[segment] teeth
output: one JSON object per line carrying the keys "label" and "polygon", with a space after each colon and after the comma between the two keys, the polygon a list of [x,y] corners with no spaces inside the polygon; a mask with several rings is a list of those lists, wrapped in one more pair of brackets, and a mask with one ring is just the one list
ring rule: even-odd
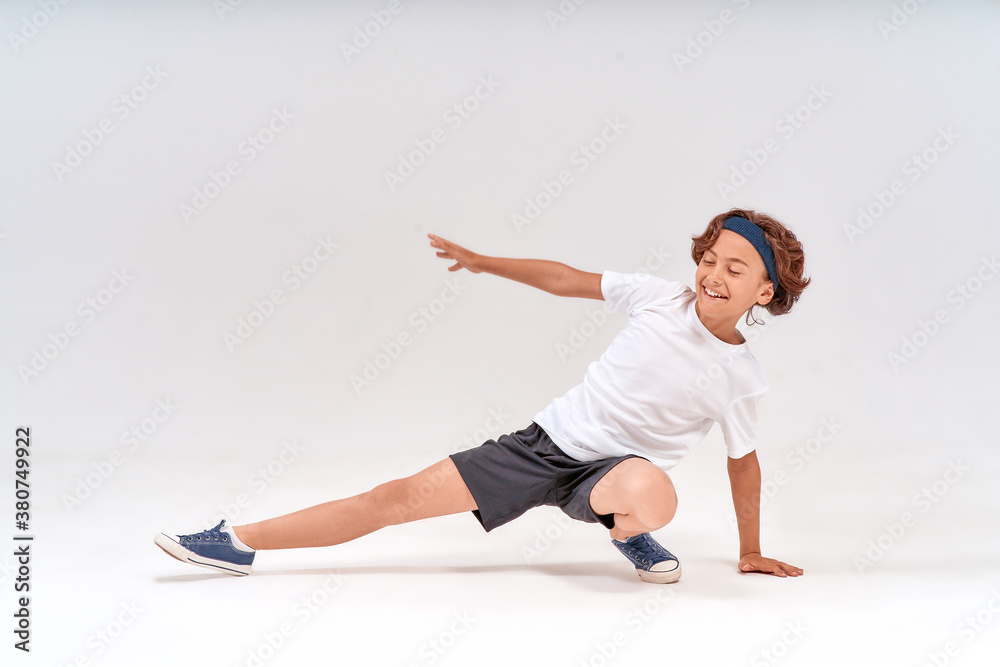
{"label": "teeth", "polygon": [[720,298],[724,298],[723,295],[714,292],[706,287],[705,290],[708,295],[713,297]]}

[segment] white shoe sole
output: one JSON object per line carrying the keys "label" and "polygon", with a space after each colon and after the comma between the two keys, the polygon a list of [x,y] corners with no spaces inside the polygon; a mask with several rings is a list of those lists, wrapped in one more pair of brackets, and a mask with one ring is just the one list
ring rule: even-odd
{"label": "white shoe sole", "polygon": [[677,566],[674,570],[663,572],[657,572],[644,570],[637,568],[636,571],[640,579],[646,582],[652,583],[665,584],[674,583],[679,580],[681,573],[681,568],[679,562]]}
{"label": "white shoe sole", "polygon": [[252,565],[241,565],[204,557],[194,553],[183,546],[172,536],[160,532],[154,539],[154,543],[170,556],[181,561],[220,572],[236,576],[245,576],[251,573]]}

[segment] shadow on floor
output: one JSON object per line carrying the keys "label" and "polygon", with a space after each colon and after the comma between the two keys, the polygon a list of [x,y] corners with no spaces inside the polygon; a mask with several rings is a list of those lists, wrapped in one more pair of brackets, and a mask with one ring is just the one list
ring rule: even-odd
{"label": "shadow on floor", "polygon": [[[639,580],[637,576],[626,564],[612,562],[587,562],[530,564],[519,563],[484,565],[436,565],[352,566],[337,568],[264,569],[254,571],[250,576],[259,577],[307,575],[311,576],[337,574],[346,576],[365,575],[402,575],[406,576],[439,575],[476,575],[505,572],[554,577],[597,578],[609,581],[631,583]],[[206,571],[172,576],[161,576],[154,579],[157,583],[172,583],[198,581],[233,577],[226,574]]]}

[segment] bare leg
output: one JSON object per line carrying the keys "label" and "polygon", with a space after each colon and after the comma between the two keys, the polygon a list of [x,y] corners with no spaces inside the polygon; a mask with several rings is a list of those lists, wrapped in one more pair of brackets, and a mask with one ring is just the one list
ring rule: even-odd
{"label": "bare leg", "polygon": [[432,517],[458,513],[478,509],[451,458],[447,458],[414,475],[382,484],[369,491],[352,497],[321,504],[292,513],[260,522],[232,527],[240,541],[255,549],[279,549],[328,546],[347,542],[384,527]]}
{"label": "bare leg", "polygon": [[632,458],[621,462],[604,475],[591,491],[590,504],[597,514],[615,514],[615,525],[610,534],[613,539],[624,541],[629,537],[661,528],[671,521],[677,508],[677,496],[669,476],[649,461],[639,458]]}

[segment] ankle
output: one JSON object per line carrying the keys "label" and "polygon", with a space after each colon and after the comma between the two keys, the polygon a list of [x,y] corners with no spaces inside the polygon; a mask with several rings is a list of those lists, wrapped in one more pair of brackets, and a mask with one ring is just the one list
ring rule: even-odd
{"label": "ankle", "polygon": [[249,525],[245,525],[241,526],[231,526],[232,531],[238,540],[251,549],[257,550],[255,537]]}
{"label": "ankle", "polygon": [[640,534],[646,531],[627,531],[616,527],[610,530],[610,535],[612,539],[622,542],[626,541],[630,538]]}

